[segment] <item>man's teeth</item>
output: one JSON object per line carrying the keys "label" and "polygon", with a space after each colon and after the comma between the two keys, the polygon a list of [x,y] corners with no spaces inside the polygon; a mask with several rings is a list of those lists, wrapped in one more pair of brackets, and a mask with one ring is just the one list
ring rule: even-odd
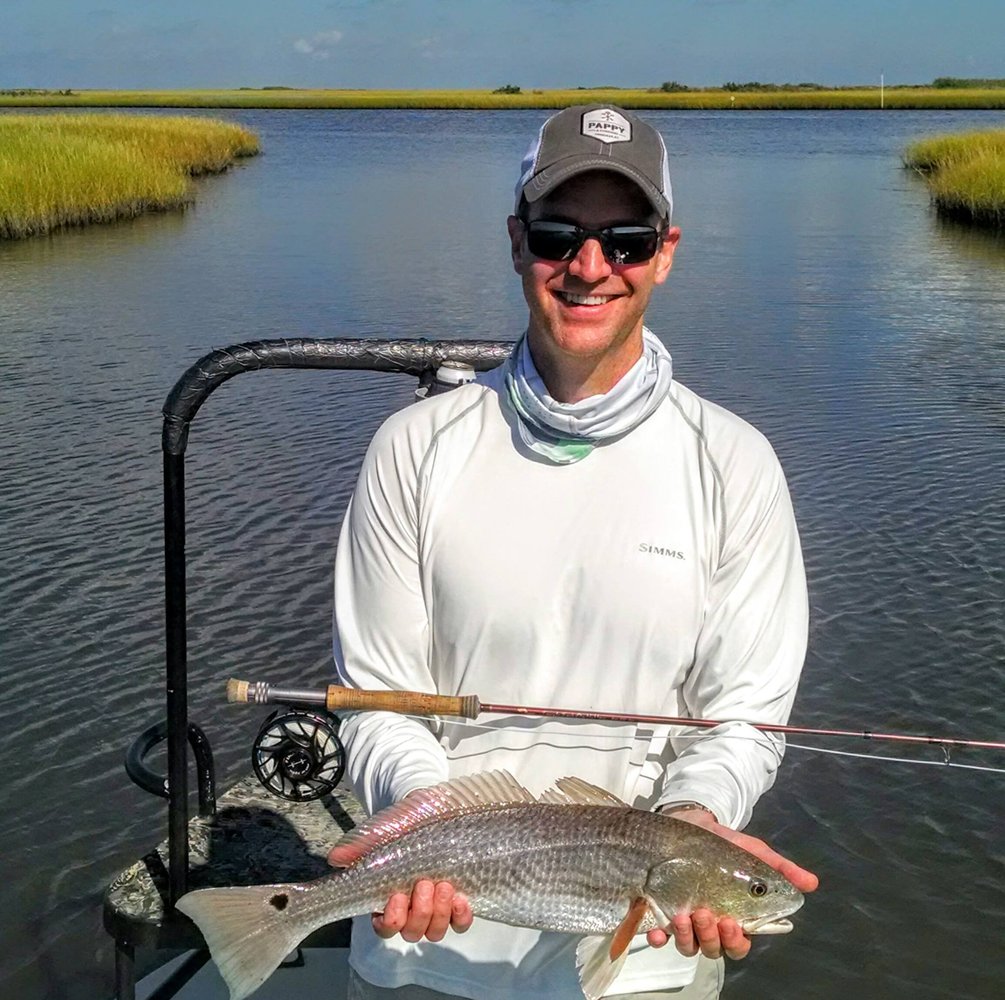
{"label": "man's teeth", "polygon": [[580,305],[595,306],[602,305],[610,301],[613,296],[597,295],[580,295],[573,293],[562,291],[560,294],[564,300],[572,304]]}

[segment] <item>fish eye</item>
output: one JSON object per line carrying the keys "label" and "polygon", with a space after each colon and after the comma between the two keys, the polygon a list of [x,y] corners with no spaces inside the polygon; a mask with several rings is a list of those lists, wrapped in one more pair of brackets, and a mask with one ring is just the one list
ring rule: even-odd
{"label": "fish eye", "polygon": [[750,892],[753,897],[761,897],[767,894],[769,890],[767,884],[761,881],[754,880],[750,886]]}

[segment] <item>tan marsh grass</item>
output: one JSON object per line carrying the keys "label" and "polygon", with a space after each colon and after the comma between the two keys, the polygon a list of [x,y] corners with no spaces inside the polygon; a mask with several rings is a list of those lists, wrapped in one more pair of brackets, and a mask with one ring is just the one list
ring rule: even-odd
{"label": "tan marsh grass", "polygon": [[666,93],[658,88],[609,88],[523,89],[518,93],[498,93],[488,90],[322,90],[275,88],[228,90],[81,91],[13,96],[0,94],[0,106],[268,108],[301,108],[478,109],[553,108],[605,100],[633,109],[713,110],[838,109],[879,109],[882,103],[888,109],[957,108],[1005,109],[1005,88],[947,88],[900,86],[886,88],[882,96],[878,87],[851,87],[802,91],[789,89],[733,92],[719,87]]}
{"label": "tan marsh grass", "polygon": [[34,115],[0,115],[0,238],[18,238],[46,233],[62,227],[132,217],[146,211],[176,208],[192,201],[191,175],[225,170],[236,157],[254,155],[258,150],[258,139],[249,131],[228,123],[193,118],[103,114],[66,115],[38,114]]}

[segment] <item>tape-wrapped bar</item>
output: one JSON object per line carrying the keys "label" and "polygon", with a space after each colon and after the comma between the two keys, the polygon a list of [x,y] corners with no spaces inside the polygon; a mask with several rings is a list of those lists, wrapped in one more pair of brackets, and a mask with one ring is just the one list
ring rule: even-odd
{"label": "tape-wrapped bar", "polygon": [[481,372],[500,365],[512,351],[512,343],[496,341],[449,341],[345,339],[284,339],[249,342],[210,352],[191,366],[176,383],[164,403],[162,441],[164,476],[165,622],[166,695],[168,727],[169,833],[169,903],[173,903],[187,891],[188,858],[187,732],[188,728],[187,681],[187,630],[185,544],[185,455],[190,425],[201,405],[218,386],[238,374],[265,369],[344,369],[394,372],[419,376],[448,360],[464,363]]}
{"label": "tape-wrapped bar", "polygon": [[499,365],[507,358],[513,347],[511,342],[463,340],[454,341],[351,339],[307,339],[301,338],[249,342],[212,351],[192,365],[175,384],[164,405],[163,450],[169,454],[183,454],[186,449],[189,425],[202,403],[220,384],[241,373],[270,368],[367,370],[419,375],[449,360],[468,364],[477,371],[486,371]]}

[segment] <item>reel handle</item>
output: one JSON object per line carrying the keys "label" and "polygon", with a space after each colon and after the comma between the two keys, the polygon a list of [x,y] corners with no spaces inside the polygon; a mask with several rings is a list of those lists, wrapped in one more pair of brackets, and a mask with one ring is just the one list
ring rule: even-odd
{"label": "reel handle", "polygon": [[332,684],[326,690],[292,689],[274,687],[266,682],[251,682],[231,678],[227,684],[227,702],[264,704],[277,702],[296,705],[323,705],[329,712],[348,711],[387,711],[402,714],[426,716],[440,715],[474,719],[481,713],[479,698],[475,695],[461,696],[435,695],[421,692],[360,690]]}

